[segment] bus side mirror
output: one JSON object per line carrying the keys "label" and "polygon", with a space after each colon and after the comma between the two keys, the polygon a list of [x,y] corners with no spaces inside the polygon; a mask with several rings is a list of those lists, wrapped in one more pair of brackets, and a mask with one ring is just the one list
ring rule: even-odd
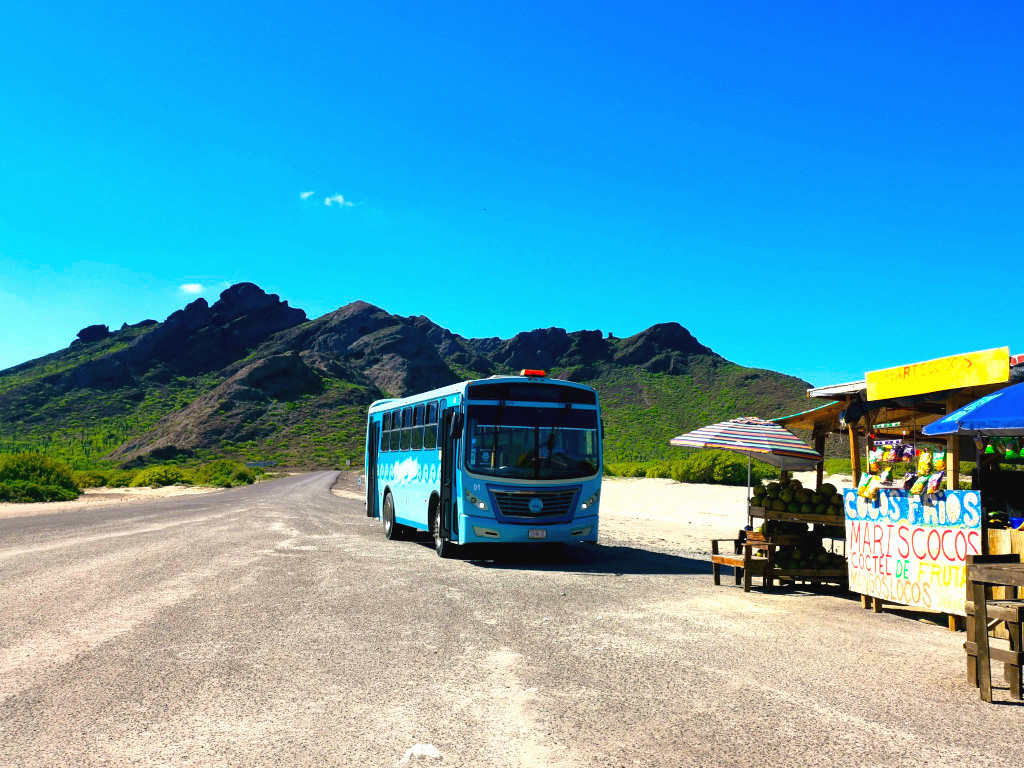
{"label": "bus side mirror", "polygon": [[464,425],[464,415],[460,412],[458,412],[454,414],[453,413],[450,430],[450,435],[453,440],[461,438]]}

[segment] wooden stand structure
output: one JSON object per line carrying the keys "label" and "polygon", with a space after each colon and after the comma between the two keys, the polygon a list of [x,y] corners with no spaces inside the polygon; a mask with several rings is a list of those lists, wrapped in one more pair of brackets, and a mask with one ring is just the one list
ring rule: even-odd
{"label": "wooden stand structure", "polygon": [[[761,569],[766,590],[773,588],[775,580],[806,584],[830,584],[845,586],[848,576],[846,568],[838,569],[802,569],[780,568],[776,566],[776,556],[779,548],[797,545],[802,538],[797,535],[782,535],[766,536],[752,531],[747,533],[743,546],[746,564],[755,564]],[[840,516],[778,512],[761,507],[752,506],[749,510],[749,518],[773,521],[803,523],[814,526],[827,525],[843,528],[844,520]],[[750,591],[750,572],[744,574],[744,591]],[[820,529],[813,529],[809,532],[821,538],[834,538],[825,536]],[[763,557],[756,556],[757,551],[763,553]]]}
{"label": "wooden stand structure", "polygon": [[[1020,592],[1024,589],[1024,567],[1019,556],[1011,555],[969,556],[967,572],[967,640],[966,644],[968,682],[979,688],[981,700],[992,702],[992,694],[990,660],[1001,661],[1004,665],[1004,677],[1009,685],[1010,698],[1022,700],[1022,670],[1024,666],[1024,600]],[[990,619],[992,623],[1002,622],[1006,625],[1009,643],[1009,649],[992,648],[989,639]],[[1009,599],[997,599],[989,594],[993,587],[1017,592]]]}

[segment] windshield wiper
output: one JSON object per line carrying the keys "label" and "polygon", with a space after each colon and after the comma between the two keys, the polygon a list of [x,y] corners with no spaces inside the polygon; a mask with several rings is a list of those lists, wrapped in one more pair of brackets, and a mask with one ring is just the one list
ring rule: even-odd
{"label": "windshield wiper", "polygon": [[568,413],[573,403],[566,403],[563,410],[555,424],[551,429],[547,442],[548,454],[548,459],[550,463],[550,456],[552,452],[557,434],[563,424]]}
{"label": "windshield wiper", "polygon": [[498,445],[500,430],[502,423],[502,417],[506,404],[506,400],[500,400],[495,418],[495,422],[493,432],[493,439],[491,455],[491,469],[496,469],[496,457]]}

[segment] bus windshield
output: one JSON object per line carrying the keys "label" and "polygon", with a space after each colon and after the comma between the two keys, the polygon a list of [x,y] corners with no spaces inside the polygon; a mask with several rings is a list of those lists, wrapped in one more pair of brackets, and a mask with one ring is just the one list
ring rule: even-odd
{"label": "bus windshield", "polygon": [[572,408],[545,408],[521,406],[469,405],[467,412],[466,469],[474,473],[509,478],[542,480],[590,477],[599,471],[599,437],[596,411]]}

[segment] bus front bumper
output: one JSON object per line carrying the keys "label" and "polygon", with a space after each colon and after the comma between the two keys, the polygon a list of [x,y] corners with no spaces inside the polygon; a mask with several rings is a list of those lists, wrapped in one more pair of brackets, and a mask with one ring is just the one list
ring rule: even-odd
{"label": "bus front bumper", "polygon": [[[459,519],[462,543],[496,542],[505,543],[570,542],[578,541],[587,542],[596,542],[598,533],[598,516],[578,517],[569,523],[557,524],[546,524],[539,522],[535,524],[517,524],[499,523],[496,519],[470,516],[460,513]],[[538,536],[537,531],[544,531],[543,536]]]}

